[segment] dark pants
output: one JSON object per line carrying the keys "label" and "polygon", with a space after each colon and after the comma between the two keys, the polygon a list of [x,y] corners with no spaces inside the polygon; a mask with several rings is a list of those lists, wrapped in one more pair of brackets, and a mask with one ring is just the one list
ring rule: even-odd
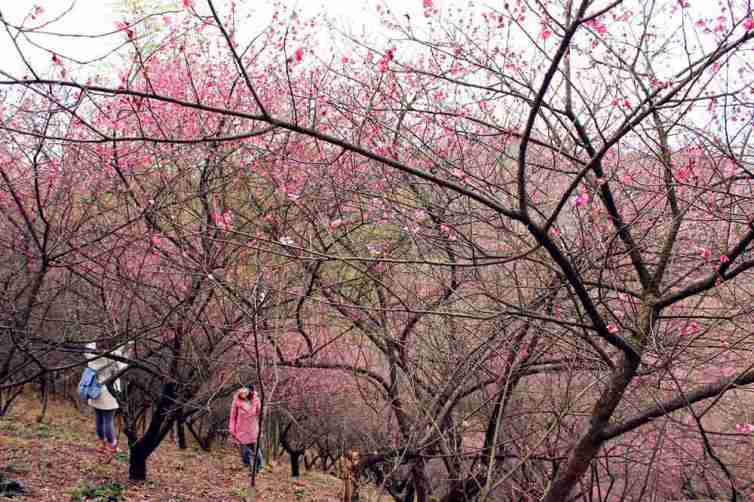
{"label": "dark pants", "polygon": [[[241,451],[242,461],[244,465],[251,466],[252,457],[255,446],[254,442],[249,444],[241,445]],[[262,448],[256,448],[257,471],[258,473],[261,469],[264,461],[261,449]]]}
{"label": "dark pants", "polygon": [[106,441],[112,445],[115,441],[114,416],[116,410],[105,410],[95,409],[96,421],[96,432],[98,438]]}

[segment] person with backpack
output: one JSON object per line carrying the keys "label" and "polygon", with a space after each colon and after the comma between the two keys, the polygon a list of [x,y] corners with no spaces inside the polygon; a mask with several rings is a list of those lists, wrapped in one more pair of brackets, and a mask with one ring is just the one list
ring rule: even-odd
{"label": "person with backpack", "polygon": [[256,454],[256,468],[258,473],[262,470],[263,458],[261,449],[257,444],[259,432],[259,419],[261,412],[261,402],[252,384],[248,387],[243,387],[236,392],[232,402],[229,421],[229,431],[231,435],[239,444],[241,448],[241,457],[244,465],[252,466],[252,455]]}
{"label": "person with backpack", "polygon": [[[95,341],[86,345],[90,352],[85,354],[88,361],[80,386],[80,392],[86,395],[88,405],[94,408],[96,420],[96,432],[99,444],[97,449],[98,453],[115,454],[118,450],[118,440],[114,425],[115,412],[120,408],[118,402],[111,392],[107,384],[110,379],[128,366],[127,364],[104,356],[99,356],[95,353],[97,349]],[[132,345],[130,344],[126,347],[121,347],[111,352],[113,356],[126,358]],[[120,382],[117,378],[111,383],[113,390],[120,392]]]}

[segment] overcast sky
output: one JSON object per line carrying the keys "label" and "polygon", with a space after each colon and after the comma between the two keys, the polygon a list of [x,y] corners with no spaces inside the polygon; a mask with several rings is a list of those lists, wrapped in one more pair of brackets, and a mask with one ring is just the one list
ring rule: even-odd
{"label": "overcast sky", "polygon": [[[27,19],[26,26],[34,26],[39,20],[48,21],[68,11],[61,19],[46,27],[46,31],[71,35],[91,35],[107,33],[114,30],[117,22],[123,18],[122,0],[0,0],[0,11],[9,23],[18,25],[38,4],[44,11],[34,20]],[[293,3],[286,1],[285,5],[293,5],[305,17],[323,12],[341,26],[350,28],[358,32],[378,30],[376,11],[375,7],[378,0],[303,0]],[[41,46],[78,61],[89,61],[103,57],[115,49],[125,38],[120,35],[93,39],[73,36],[34,36],[33,40]],[[273,2],[269,0],[238,1],[239,15],[245,28],[251,31],[261,30],[268,22],[273,11]],[[8,34],[3,32],[0,36],[0,69],[16,74],[25,73],[23,62],[18,55]],[[25,55],[41,73],[51,65],[51,54],[19,39]],[[422,0],[386,0],[385,4],[402,12],[407,12],[420,19],[422,10]],[[149,10],[163,8],[181,8],[182,0],[130,0],[144,3]],[[218,9],[227,12],[229,0],[215,0]],[[460,2],[459,0],[435,0],[436,4],[445,6]],[[207,9],[203,0],[193,0],[203,13]],[[66,65],[74,71],[76,65],[67,60]]]}
{"label": "overcast sky", "polygon": [[[114,30],[116,21],[120,17],[115,3],[108,0],[77,0],[70,11],[58,21],[47,27],[48,31],[70,34],[96,34]],[[81,60],[99,57],[107,53],[115,47],[118,41],[115,37],[99,39],[96,44],[86,38],[34,36],[34,41],[48,48]],[[38,4],[45,11],[36,18],[47,21],[63,12],[73,3],[65,0],[16,0],[0,2],[0,10],[6,20],[12,24],[18,25]],[[0,35],[0,51],[3,55],[1,66],[3,70],[22,71],[23,65],[7,32]],[[51,63],[49,53],[38,49],[19,39],[19,43],[34,66],[45,67]],[[26,25],[34,26],[35,20],[27,20]]]}
{"label": "overcast sky", "polygon": [[[148,11],[168,9],[182,9],[182,0],[0,0],[0,10],[5,18],[13,24],[18,24],[38,5],[45,9],[36,21],[27,20],[26,26],[32,26],[40,20],[48,21],[71,8],[60,20],[46,27],[48,31],[72,35],[85,34],[90,35],[106,33],[114,30],[117,22],[123,18],[123,5],[127,2],[145,5]],[[323,12],[341,27],[357,33],[373,33],[381,30],[377,22],[376,7],[378,3],[384,4],[398,15],[410,14],[414,25],[423,22],[422,9],[423,0],[280,0],[284,5],[296,8],[305,18]],[[106,55],[124,41],[122,33],[114,36],[95,39],[71,36],[63,37],[45,37],[36,35],[33,40],[48,49],[80,61],[96,59]],[[239,21],[243,26],[243,33],[258,33],[270,20],[274,7],[273,0],[234,0],[239,7]],[[17,74],[24,72],[23,65],[7,33],[0,33],[0,69]],[[503,0],[432,0],[435,5],[444,10],[455,7],[461,7],[464,14],[478,12],[487,5],[502,8]],[[704,17],[711,19],[720,15],[720,7],[711,0],[689,2],[689,9],[693,9],[692,20]],[[26,56],[41,71],[50,66],[51,58],[49,52],[20,41]],[[228,12],[230,0],[215,0],[216,7],[222,12]],[[205,0],[191,0],[202,13],[209,14]],[[75,65],[68,61],[65,66],[75,71]]]}

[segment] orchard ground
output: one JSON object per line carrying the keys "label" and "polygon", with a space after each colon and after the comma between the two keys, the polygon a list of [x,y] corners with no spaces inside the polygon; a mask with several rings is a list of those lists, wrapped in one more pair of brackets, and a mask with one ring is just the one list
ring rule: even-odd
{"label": "orchard ground", "polygon": [[[69,402],[52,399],[43,422],[36,423],[41,408],[40,401],[29,393],[21,397],[8,416],[0,418],[0,471],[8,478],[23,481],[28,493],[21,500],[49,501],[106,500],[108,496],[116,496],[115,500],[179,501],[225,501],[242,500],[247,493],[248,477],[234,447],[218,444],[208,454],[193,446],[181,451],[167,438],[148,461],[148,481],[139,484],[129,482],[127,451],[122,451],[109,463],[102,463],[95,451],[93,414],[85,405],[80,412]],[[280,457],[267,466],[258,478],[258,501],[322,502],[339,500],[340,480],[320,471],[303,471],[300,479],[292,479],[286,457]],[[366,500],[381,500],[368,494]],[[121,435],[121,444],[126,439]]]}

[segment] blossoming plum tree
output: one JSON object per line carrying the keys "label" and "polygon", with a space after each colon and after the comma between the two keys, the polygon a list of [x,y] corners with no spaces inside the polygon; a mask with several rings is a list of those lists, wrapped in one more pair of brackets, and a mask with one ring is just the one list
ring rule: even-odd
{"label": "blossoming plum tree", "polygon": [[[355,36],[332,29],[323,18],[305,19],[279,5],[266,28],[247,39],[238,27],[239,13],[209,1],[182,2],[182,13],[161,13],[164,25],[148,46],[138,45],[140,16],[118,27],[129,57],[115,78],[75,76],[66,55],[51,50],[52,75],[41,74],[28,59],[25,73],[2,72],[7,100],[24,91],[37,94],[70,118],[71,127],[58,141],[92,151],[109,166],[128,149],[160,179],[188,156],[195,170],[200,231],[176,224],[165,259],[174,261],[201,295],[218,269],[244,269],[244,249],[266,256],[300,284],[276,283],[276,276],[258,269],[268,288],[294,299],[275,336],[264,336],[266,358],[289,368],[339,371],[371,386],[370,398],[387,408],[386,421],[396,428],[395,442],[363,462],[405,459],[418,500],[425,502],[445,482],[441,498],[448,502],[495,496],[546,501],[609,499],[618,487],[626,499],[708,492],[742,494],[749,466],[738,463],[723,436],[752,421],[734,405],[740,389],[754,382],[754,370],[744,357],[751,344],[754,214],[750,158],[752,13],[748,2],[730,1],[717,16],[687,1],[581,1],[507,2],[495,8],[459,9],[433,1],[416,2],[422,16],[378,4],[383,36]],[[670,486],[640,465],[647,451],[658,465],[676,465],[685,452],[704,452],[706,462],[674,470]],[[133,175],[117,170],[110,175],[143,209],[157,203],[136,170]],[[232,156],[237,169],[209,191],[202,166],[207,156]],[[242,193],[247,174],[267,184],[238,205],[206,203]],[[223,274],[221,293],[247,306],[241,275]],[[6,134],[36,137],[40,132],[3,114]],[[17,43],[44,28],[2,20]],[[234,242],[232,264],[217,261],[219,247]],[[74,90],[75,101],[59,101],[60,89]],[[244,220],[254,229],[232,230],[230,222]],[[633,440],[652,431],[643,451]],[[328,46],[320,35],[325,30],[338,41]],[[144,226],[157,221],[145,210]]]}

